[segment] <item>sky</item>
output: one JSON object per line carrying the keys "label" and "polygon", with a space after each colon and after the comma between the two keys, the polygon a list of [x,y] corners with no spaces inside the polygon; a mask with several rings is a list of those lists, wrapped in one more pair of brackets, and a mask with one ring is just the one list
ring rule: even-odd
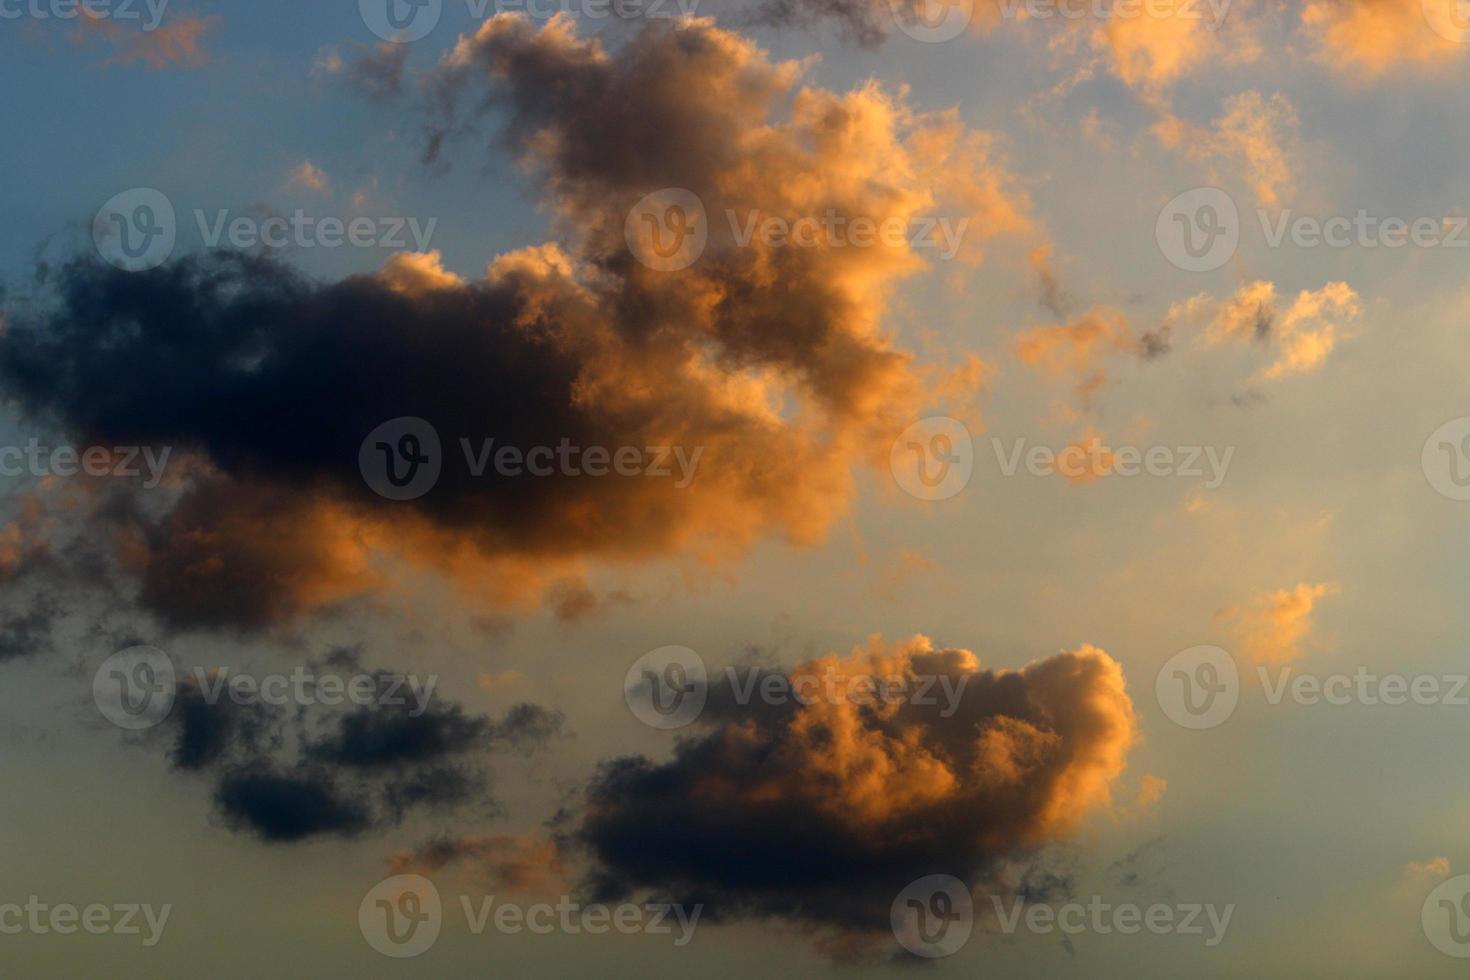
{"label": "sky", "polygon": [[284,2],[0,0],[6,138],[0,148],[0,720],[0,965],[13,976],[566,975],[1134,977],[1452,977],[1470,954],[1470,794],[1454,756],[1470,722],[1463,532],[1470,514],[1470,401],[1461,382],[1470,224],[1463,101],[1470,23],[1454,0],[1088,0],[709,0],[482,4],[474,0]]}

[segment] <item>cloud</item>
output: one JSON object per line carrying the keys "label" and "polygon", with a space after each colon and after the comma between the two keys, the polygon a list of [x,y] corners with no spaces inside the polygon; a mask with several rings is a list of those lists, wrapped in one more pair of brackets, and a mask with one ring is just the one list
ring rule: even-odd
{"label": "cloud", "polygon": [[1349,78],[1368,81],[1398,67],[1437,68],[1446,66],[1463,56],[1464,47],[1431,30],[1431,18],[1438,18],[1447,25],[1459,26],[1453,15],[1455,0],[1307,0],[1301,11],[1302,28],[1317,46],[1316,59]]}
{"label": "cloud", "polygon": [[1163,145],[1207,166],[1210,181],[1218,183],[1239,179],[1246,185],[1262,207],[1276,206],[1293,192],[1298,159],[1301,155],[1300,120],[1291,102],[1279,92],[1268,98],[1253,90],[1225,99],[1222,114],[1206,128],[1163,111],[1153,129]]}
{"label": "cloud", "polygon": [[1206,343],[1215,346],[1247,343],[1272,352],[1273,361],[1259,372],[1262,380],[1275,380],[1320,369],[1341,338],[1345,327],[1361,315],[1359,295],[1344,281],[1329,282],[1316,290],[1302,290],[1288,304],[1279,299],[1276,285],[1263,279],[1245,283],[1231,296],[1219,301],[1204,293],[1172,305],[1165,321],[1170,331],[1180,324],[1199,328]]}
{"label": "cloud", "polygon": [[400,823],[410,810],[454,808],[477,801],[493,806],[485,760],[493,753],[509,750],[525,752],[544,744],[561,731],[562,714],[531,704],[515,705],[502,720],[467,714],[461,705],[430,697],[419,703],[405,693],[399,677],[372,671],[379,697],[349,710],[335,710],[316,704],[288,708],[259,702],[241,703],[229,694],[228,676],[187,677],[180,685],[164,731],[172,740],[169,757],[177,771],[210,776],[216,809],[230,828],[270,843],[290,843],[328,835],[349,837]]}
{"label": "cloud", "polygon": [[[526,605],[593,563],[622,563],[676,553],[707,562],[732,559],[769,534],[803,545],[819,540],[850,505],[855,465],[884,465],[891,442],[935,396],[909,354],[894,348],[882,322],[895,283],[927,267],[909,241],[864,247],[737,245],[725,211],[794,218],[827,213],[904,221],[945,213],[971,222],[958,257],[975,263],[993,234],[1029,234],[1028,201],[999,162],[992,138],[965,128],[954,112],[919,113],[872,82],[845,94],[799,84],[801,65],[770,62],[754,44],[701,20],[651,26],[614,53],[576,35],[564,16],[537,29],[523,16],[498,15],[458,44],[433,75],[435,153],[471,133],[484,105],[508,109],[510,137],[527,145],[563,240],[498,256],[476,280],[446,272],[437,254],[395,257],[380,272],[322,285],[270,259],[225,253],[187,256],[154,270],[128,274],[80,257],[55,279],[55,303],[18,310],[0,341],[0,381],[26,414],[85,443],[175,446],[174,484],[146,505],[97,488],[85,504],[102,540],[114,542],[144,605],[171,626],[260,630],[386,592],[425,572],[444,576],[479,605]],[[703,452],[693,481],[624,476],[475,479],[461,447],[492,436],[498,447],[674,447]],[[415,501],[388,501],[369,490],[358,467],[358,448],[375,427],[400,416],[427,419],[443,440],[444,470],[433,490]],[[691,268],[672,274],[640,265],[624,232],[630,209],[647,193],[682,186],[701,197],[710,220],[709,248]]]}
{"label": "cloud", "polygon": [[92,37],[98,37],[114,47],[114,54],[106,61],[108,65],[127,65],[141,64],[154,71],[174,67],[185,68],[202,68],[209,62],[203,42],[222,20],[218,17],[171,17],[151,29],[136,29],[113,17],[94,16],[84,7],[71,36],[74,43],[85,44]]}
{"label": "cloud", "polygon": [[330,188],[330,180],[325,172],[308,159],[292,170],[288,177],[288,185],[305,189],[320,193],[326,193]]}
{"label": "cloud", "polygon": [[415,873],[427,876],[457,865],[467,865],[492,888],[524,894],[558,894],[567,891],[569,872],[561,858],[557,844],[551,840],[505,835],[486,836],[435,837],[411,852],[401,852],[388,859],[393,874]]}
{"label": "cloud", "polygon": [[604,762],[566,843],[586,848],[593,863],[589,884],[604,899],[647,889],[676,901],[704,902],[711,918],[775,917],[815,928],[873,934],[888,930],[890,904],[902,888],[923,874],[950,873],[980,888],[996,887],[1004,866],[1069,833],[1090,810],[1105,805],[1138,731],[1119,663],[1091,645],[1034,662],[1019,671],[985,670],[971,651],[935,647],[926,636],[887,646],[876,638],[846,657],[832,655],[801,665],[789,674],[797,691],[805,678],[904,677],[938,677],[959,692],[952,715],[918,699],[811,698],[809,703],[739,705],[728,677],[713,683],[700,722],[711,730],[678,741],[672,760],[659,764],[639,755]]}
{"label": "cloud", "polygon": [[1341,590],[1336,583],[1303,583],[1289,589],[1280,589],[1260,594],[1249,606],[1224,609],[1217,616],[1232,623],[1241,650],[1248,659],[1256,663],[1285,664],[1298,660],[1302,655],[1301,645],[1313,627],[1313,611],[1318,600],[1338,594]]}

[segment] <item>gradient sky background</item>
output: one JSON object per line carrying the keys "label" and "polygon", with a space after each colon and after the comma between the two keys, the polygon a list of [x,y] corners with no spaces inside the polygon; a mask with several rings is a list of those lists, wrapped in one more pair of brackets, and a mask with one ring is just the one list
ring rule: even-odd
{"label": "gradient sky background", "polygon": [[[355,910],[390,858],[439,833],[534,835],[605,758],[630,752],[667,760],[675,738],[641,725],[622,702],[623,672],[647,650],[687,644],[716,667],[757,655],[780,666],[920,632],[1000,670],[1092,643],[1122,663],[1139,735],[1110,797],[1045,852],[1082,897],[1237,905],[1226,942],[1210,950],[1194,937],[1106,936],[976,935],[959,954],[923,967],[939,977],[1206,976],[1454,977],[1463,970],[1422,935],[1419,905],[1438,879],[1470,870],[1464,830],[1470,791],[1456,754],[1470,725],[1470,707],[1267,705],[1255,683],[1239,625],[1262,597],[1306,583],[1333,583],[1305,618],[1292,661],[1308,672],[1450,674],[1467,671],[1466,504],[1437,495],[1421,469],[1421,446],[1440,424],[1466,414],[1465,250],[1268,247],[1254,209],[1318,215],[1451,216],[1470,211],[1464,48],[1428,35],[1429,55],[1386,28],[1360,42],[1373,56],[1322,42],[1300,27],[1300,4],[1236,4],[1215,51],[1192,51],[1175,78],[1127,82],[1086,23],[1070,41],[1054,22],[1004,22],[945,43],[922,44],[897,31],[873,49],[845,41],[832,26],[745,27],[748,5],[704,0],[697,12],[750,37],[776,61],[814,57],[805,82],[843,93],[872,77],[922,111],[955,107],[964,125],[993,134],[1004,167],[1029,196],[1034,231],[987,240],[979,266],[933,262],[900,283],[881,322],[897,348],[951,368],[971,353],[988,365],[987,384],[949,414],[974,413],[975,476],[960,496],[927,504],[901,492],[886,469],[857,462],[854,504],[814,546],[793,546],[768,533],[740,558],[709,565],[681,553],[588,569],[593,594],[629,596],[569,622],[544,607],[483,608],[436,584],[259,636],[161,630],[141,613],[110,611],[184,661],[273,671],[360,642],[368,664],[440,674],[440,693],[479,713],[530,701],[565,712],[567,737],[491,764],[500,813],[422,813],[355,839],[268,845],[228,830],[212,812],[208,783],[172,772],[160,742],[124,737],[98,717],[88,695],[92,671],[111,652],[90,608],[67,608],[53,650],[0,663],[0,775],[8,789],[0,827],[0,900],[173,902],[166,940],[150,951],[123,937],[0,936],[0,963],[11,976],[120,975],[572,975],[909,974],[912,963],[834,963],[801,928],[772,920],[704,926],[684,950],[659,937],[469,936],[453,918],[431,954],[397,963],[380,958],[359,936]],[[166,18],[212,17],[195,63],[122,63],[104,38],[78,46],[58,24],[0,20],[0,77],[8,94],[0,156],[0,276],[11,298],[36,290],[35,271],[89,245],[90,216],[112,195],[136,185],[163,189],[183,216],[195,208],[434,217],[444,269],[474,278],[494,256],[556,236],[533,177],[473,140],[454,145],[443,168],[423,164],[422,119],[413,95],[375,104],[320,62],[376,42],[352,3],[173,1]],[[1275,347],[1205,339],[1214,309],[1247,283],[1274,282],[1279,309],[1333,281],[1351,286],[1362,312],[1332,319],[1337,343],[1310,371],[1262,381]],[[1227,479],[1213,490],[1188,477],[1003,477],[990,437],[1063,446],[1090,427],[1115,444],[1235,447]],[[1074,372],[1047,373],[1017,357],[1017,334],[1111,307],[1140,335],[1201,292],[1208,312],[1174,327],[1171,352],[1153,360],[1099,347],[1086,360],[1106,378],[1084,401]],[[1213,731],[1173,725],[1154,698],[1154,675],[1174,653],[1200,643],[1231,648],[1248,676],[1235,716]],[[1181,191],[1212,184],[1229,192],[1244,215],[1239,252],[1213,273],[1178,270],[1154,241],[1158,210]],[[1195,136],[1170,149],[1154,130],[1162,114],[1210,134],[1227,100],[1249,90],[1288,100],[1295,119],[1261,121],[1233,150]],[[380,249],[293,251],[288,263],[323,282],[374,271],[390,257]],[[431,36],[408,46],[409,85],[477,24],[454,2]],[[1042,305],[1031,253],[1041,243],[1066,298],[1059,314]],[[0,443],[20,444],[37,431],[13,405],[0,425]],[[292,185],[291,173],[307,160],[328,176],[325,192]],[[635,29],[584,22],[615,51]],[[1135,854],[1140,883],[1124,888],[1113,865]],[[440,883],[446,897],[485,890],[468,876]],[[1260,201],[1262,169],[1277,174],[1274,203]],[[30,484],[12,480],[3,507],[18,507]],[[198,250],[186,218],[180,253]]]}

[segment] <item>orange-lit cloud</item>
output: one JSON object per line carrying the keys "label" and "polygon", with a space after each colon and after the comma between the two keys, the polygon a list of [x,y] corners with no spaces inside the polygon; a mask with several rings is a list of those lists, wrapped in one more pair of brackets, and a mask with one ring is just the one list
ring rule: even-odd
{"label": "orange-lit cloud", "polygon": [[1304,654],[1300,646],[1313,628],[1313,611],[1318,600],[1338,594],[1341,588],[1335,583],[1303,583],[1289,589],[1281,589],[1261,594],[1248,606],[1222,610],[1220,617],[1232,623],[1243,654],[1255,663],[1284,664],[1297,660]]}

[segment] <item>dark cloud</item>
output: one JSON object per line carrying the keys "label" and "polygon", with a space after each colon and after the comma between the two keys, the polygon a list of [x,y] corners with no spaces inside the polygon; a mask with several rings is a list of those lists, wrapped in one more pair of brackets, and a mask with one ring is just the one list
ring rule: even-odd
{"label": "dark cloud", "polygon": [[369,804],[364,798],[343,793],[332,778],[318,770],[279,773],[263,763],[225,773],[215,793],[215,801],[231,827],[239,831],[247,831],[270,843],[290,843],[321,835],[355,836],[368,828],[373,821]]}
{"label": "dark cloud", "polygon": [[[959,693],[956,711],[944,718],[940,703],[859,703],[838,697],[753,709],[733,703],[729,684],[714,684],[701,722],[714,730],[679,741],[669,762],[627,757],[604,762],[564,840],[587,849],[594,866],[588,884],[604,900],[647,889],[676,900],[705,903],[711,917],[777,917],[820,928],[877,933],[887,929],[891,901],[907,884],[927,874],[950,873],[978,888],[995,887],[1002,870],[1070,830],[1089,808],[1105,802],[1137,729],[1118,663],[1093,647],[1055,656],[1014,672],[984,670],[967,650],[935,650],[922,636],[890,650],[873,647],[848,659],[828,658],[799,667],[791,676],[945,677]],[[1049,891],[1062,883],[1037,875],[1011,887]]]}
{"label": "dark cloud", "polygon": [[[737,242],[721,211],[754,212],[790,221],[827,212],[901,222],[938,211],[969,220],[958,260],[976,262],[984,238],[1029,230],[1028,200],[991,156],[991,141],[946,113],[924,114],[872,86],[841,94],[799,84],[801,65],[771,62],[752,42],[702,21],[653,24],[611,53],[560,18],[538,29],[526,17],[499,15],[465,38],[432,74],[434,145],[473,133],[497,106],[508,143],[530,154],[562,241],[502,255],[474,282],[446,273],[436,254],[395,256],[379,273],[319,284],[264,255],[190,255],[149,271],[126,273],[84,256],[53,275],[46,302],[17,305],[0,340],[0,386],[28,418],[83,445],[172,446],[174,459],[160,492],[90,485],[69,503],[98,539],[114,546],[131,594],[169,627],[254,631],[345,608],[425,569],[447,577],[481,608],[536,600],[595,560],[616,563],[676,553],[735,558],[768,533],[806,544],[822,537],[852,496],[854,464],[879,464],[926,397],[918,371],[877,327],[893,283],[924,265],[909,244],[796,248]],[[558,468],[549,477],[477,478],[465,458],[493,437],[495,447],[675,447],[702,454],[689,480],[614,472],[595,478]],[[696,264],[672,274],[641,265],[625,232],[630,210],[651,191],[687,187],[708,207],[710,242]],[[441,439],[443,470],[432,490],[412,501],[387,500],[370,490],[358,466],[363,440],[385,421],[406,417],[428,420]],[[562,616],[586,615],[598,606],[575,588],[553,597]]]}
{"label": "dark cloud", "polygon": [[[451,809],[475,803],[494,813],[487,759],[497,750],[527,751],[560,729],[561,714],[532,704],[518,704],[501,719],[467,714],[461,705],[416,697],[392,675],[378,671],[378,699],[346,710],[311,704],[291,706],[236,702],[218,676],[201,682],[191,677],[179,685],[168,723],[173,738],[170,759],[180,771],[207,775],[215,781],[214,801],[227,826],[269,842],[293,842],[325,835],[351,836],[400,823],[410,811]],[[359,652],[347,655],[355,669]],[[338,659],[340,648],[327,659]]]}
{"label": "dark cloud", "polygon": [[28,607],[22,611],[0,612],[0,662],[50,651],[53,647],[53,629],[62,616],[63,610],[57,599],[47,593],[33,597]]}

